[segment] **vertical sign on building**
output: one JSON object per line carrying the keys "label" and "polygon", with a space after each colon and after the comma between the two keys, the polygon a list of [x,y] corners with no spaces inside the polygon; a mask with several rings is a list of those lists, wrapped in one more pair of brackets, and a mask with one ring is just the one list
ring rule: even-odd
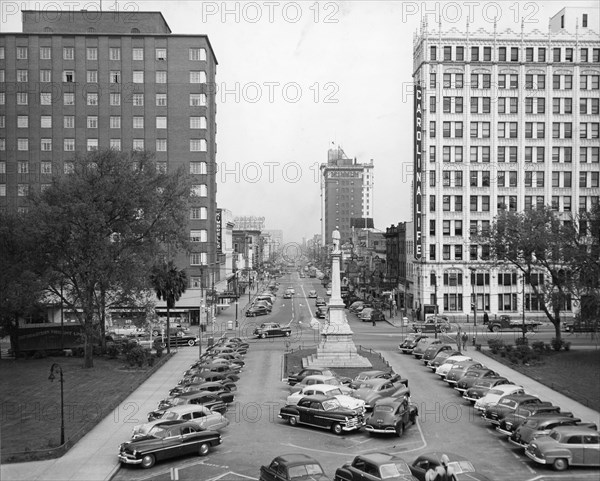
{"label": "vertical sign on building", "polygon": [[217,209],[216,212],[216,249],[218,253],[222,253],[222,209]]}
{"label": "vertical sign on building", "polygon": [[414,209],[413,215],[414,221],[414,255],[415,259],[421,259],[422,253],[422,226],[421,222],[422,204],[422,183],[421,185],[422,174],[422,89],[419,85],[415,85],[414,88],[414,192],[414,203],[413,201]]}

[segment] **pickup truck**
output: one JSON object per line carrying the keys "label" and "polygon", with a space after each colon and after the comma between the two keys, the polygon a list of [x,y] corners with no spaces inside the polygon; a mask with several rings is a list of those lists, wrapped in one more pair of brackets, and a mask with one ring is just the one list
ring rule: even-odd
{"label": "pickup truck", "polygon": [[518,330],[535,331],[542,323],[538,321],[518,319],[512,319],[507,315],[500,315],[497,319],[489,321],[488,326],[489,331],[495,332],[499,332],[501,330]]}

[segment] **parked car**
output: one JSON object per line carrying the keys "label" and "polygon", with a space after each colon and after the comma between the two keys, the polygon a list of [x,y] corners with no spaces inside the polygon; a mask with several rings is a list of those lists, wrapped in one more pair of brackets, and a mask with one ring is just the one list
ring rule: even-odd
{"label": "parked car", "polygon": [[447,351],[449,352],[455,350],[453,345],[444,343],[433,343],[427,347],[423,354],[421,358],[423,362],[427,365],[429,361],[433,360],[439,353]]}
{"label": "parked car", "polygon": [[439,366],[434,372],[444,380],[446,376],[455,364],[462,362],[470,361],[473,359],[468,356],[462,355],[454,355],[456,356],[451,356],[446,359],[444,363]]}
{"label": "parked car", "polygon": [[196,386],[194,390],[197,392],[204,391],[210,392],[217,395],[225,404],[229,404],[233,402],[235,394],[220,382],[206,382]]}
{"label": "parked car", "polygon": [[488,323],[488,330],[494,332],[498,332],[502,330],[517,330],[534,331],[538,329],[542,322],[526,319],[525,320],[517,318],[513,319],[508,315],[504,314],[493,320]]}
{"label": "parked car", "polygon": [[319,306],[317,309],[315,314],[317,318],[324,319],[326,318],[328,310],[327,306]]}
{"label": "parked car", "polygon": [[357,455],[351,463],[347,463],[336,470],[334,481],[365,481],[386,479],[392,481],[411,481],[415,480],[407,463],[399,455],[380,452],[374,452],[369,454]]}
{"label": "parked car", "polygon": [[[522,394],[514,394],[506,396],[499,400],[497,404],[487,407],[481,417],[495,425],[499,424],[501,418],[508,414],[517,410],[520,406],[544,403],[536,396],[524,393]],[[551,406],[551,402],[546,402],[546,406]]]}
{"label": "parked car", "polygon": [[272,307],[273,307],[271,303],[265,300],[254,300],[250,307],[253,308],[255,307],[258,308],[264,307],[269,313],[272,312]]}
{"label": "parked car", "polygon": [[292,405],[284,406],[280,411],[279,418],[285,420],[292,426],[303,424],[329,429],[334,433],[339,435],[346,431],[358,430],[364,425],[364,416],[357,414],[352,410],[342,407],[338,400],[333,397],[319,396],[309,396],[301,399],[297,405]]}
{"label": "parked car", "polygon": [[533,404],[521,406],[514,411],[508,413],[500,418],[497,427],[496,425],[496,430],[502,434],[509,436],[521,425],[533,416],[542,416],[549,415],[553,416],[560,415],[573,417],[573,414],[568,412],[561,413],[560,406],[548,405],[544,403],[540,404]]}
{"label": "parked car", "polygon": [[375,309],[371,312],[370,321],[372,322],[376,322],[385,321],[386,319],[385,315],[383,311],[379,309]]}
{"label": "parked car", "polygon": [[445,343],[441,339],[429,338],[425,338],[420,340],[416,347],[413,349],[412,353],[415,358],[420,359],[422,358],[425,352],[430,346],[435,345],[442,345]]}
{"label": "parked car", "polygon": [[441,351],[431,360],[427,362],[427,367],[434,371],[441,365],[445,363],[446,359],[452,356],[461,355],[463,353],[459,350],[452,349],[450,350],[445,350]]}
{"label": "parked car", "polygon": [[443,333],[450,332],[452,329],[450,322],[446,316],[431,316],[426,319],[425,322],[419,322],[413,323],[412,327],[414,331],[419,333],[423,332],[428,333]]}
{"label": "parked car", "polygon": [[307,297],[310,298],[317,298],[317,291],[315,290],[310,290],[308,293]]}
{"label": "parked car", "polygon": [[286,402],[287,405],[295,405],[304,397],[308,396],[321,395],[329,397],[335,397],[340,402],[341,406],[346,408],[351,409],[359,414],[365,414],[365,402],[362,400],[349,395],[348,395],[346,389],[342,390],[343,387],[325,384],[315,384],[304,387],[303,389],[288,396]]}
{"label": "parked car", "polygon": [[584,466],[595,467],[600,466],[600,432],[583,427],[573,426],[561,426],[554,429],[548,434],[537,438],[526,447],[525,454],[536,463],[552,466],[557,471],[567,470],[570,466]]}
{"label": "parked car", "polygon": [[373,408],[377,400],[386,397],[401,397],[405,395],[410,396],[410,390],[407,386],[408,382],[406,379],[398,379],[394,380],[390,379],[373,379],[366,381],[355,391],[353,395],[365,401],[365,406],[368,410]]}
{"label": "parked car", "polygon": [[225,413],[227,409],[226,405],[219,397],[212,393],[204,391],[173,397],[170,397],[160,401],[157,409],[148,413],[148,421],[159,419],[171,408],[175,406],[191,404],[201,405],[221,414]]}
{"label": "parked car", "polygon": [[175,420],[192,421],[205,429],[217,431],[221,430],[229,425],[229,420],[219,413],[215,412],[204,406],[188,404],[188,405],[174,406],[165,412],[163,416],[158,420],[133,426],[132,439],[142,437],[151,434],[153,429]]}
{"label": "parked car", "polygon": [[118,457],[121,463],[139,465],[143,468],[151,468],[155,463],[169,458],[192,454],[204,456],[208,453],[211,447],[221,444],[221,435],[215,431],[205,430],[193,422],[185,421],[172,421],[172,424],[164,424],[154,430],[151,435],[120,444]]}
{"label": "parked car", "polygon": [[402,353],[406,354],[410,354],[416,346],[421,339],[429,337],[427,335],[421,334],[413,334],[411,333],[406,336],[403,341],[399,344],[398,348]]}
{"label": "parked car", "polygon": [[299,480],[330,481],[330,479],[326,476],[320,463],[315,459],[304,454],[286,454],[275,458],[268,466],[261,466],[259,476],[259,481],[295,481]]}
{"label": "parked car", "polygon": [[513,384],[501,384],[503,385],[498,385],[491,389],[482,397],[476,401],[474,407],[480,411],[484,411],[488,407],[497,404],[503,397],[515,394],[525,394],[525,389],[521,386]]}
{"label": "parked car", "polygon": [[290,374],[288,377],[288,384],[292,386],[301,381],[307,376],[314,375],[318,374],[326,376],[336,376],[335,372],[327,368],[320,368],[314,367],[316,368],[306,368],[296,373]]}
{"label": "parked car", "polygon": [[410,465],[411,473],[420,481],[425,481],[427,471],[441,465],[441,457],[445,454],[449,459],[448,465],[454,473],[457,481],[491,481],[491,479],[483,474],[477,472],[472,463],[466,458],[460,455],[447,452],[435,452],[420,455]]}
{"label": "parked car", "polygon": [[445,381],[452,386],[456,385],[459,379],[463,377],[467,372],[472,370],[485,368],[485,366],[477,361],[471,360],[469,361],[464,361],[454,364],[450,370],[445,377]]}
{"label": "parked car", "polygon": [[463,376],[459,378],[454,387],[461,395],[468,389],[476,384],[480,380],[487,377],[494,378],[498,377],[500,375],[498,373],[490,369],[486,368],[480,368],[478,369],[473,369],[467,370]]}
{"label": "parked car", "polygon": [[291,328],[287,326],[282,326],[277,323],[264,323],[257,327],[254,331],[254,335],[260,338],[273,337],[282,336],[289,337],[291,334]]}
{"label": "parked car", "polygon": [[363,322],[367,321],[371,321],[371,313],[375,310],[371,307],[365,307],[365,308],[361,310],[358,314],[358,319],[362,321]]}
{"label": "parked car", "polygon": [[[360,385],[369,380],[374,379],[398,379],[401,377],[392,371],[372,370],[368,370],[359,373],[352,381],[348,386],[353,389],[359,389]],[[408,381],[405,382],[408,384]]]}
{"label": "parked car", "polygon": [[389,433],[401,436],[408,425],[415,423],[418,415],[418,408],[416,404],[411,404],[407,397],[388,397],[382,398],[376,401],[372,412],[365,420],[365,430],[370,433]]}
{"label": "parked car", "polygon": [[246,317],[255,317],[261,315],[266,315],[270,312],[267,307],[260,305],[256,305],[248,308],[245,313]]}
{"label": "parked car", "polygon": [[560,413],[552,414],[545,413],[540,415],[534,415],[529,418],[514,430],[509,437],[509,442],[521,447],[525,447],[532,442],[538,437],[549,434],[554,429],[560,426],[575,426],[590,429],[595,431],[598,429],[596,424],[592,423],[582,423],[581,419]]}
{"label": "parked car", "polygon": [[510,385],[514,384],[504,377],[498,376],[499,377],[487,378],[481,378],[477,380],[475,384],[464,392],[462,397],[468,401],[474,403],[488,393],[493,387],[500,385]]}
{"label": "parked car", "polygon": [[326,290],[326,294],[327,296],[331,296],[332,294],[332,290],[331,288],[327,288]]}
{"label": "parked car", "polygon": [[293,294],[291,292],[287,291],[285,293],[284,291],[283,298],[286,299],[291,299],[293,298]]}
{"label": "parked car", "polygon": [[315,306],[317,307],[322,306],[326,306],[327,304],[324,299],[325,298],[319,297],[317,297],[315,302]]}
{"label": "parked car", "polygon": [[310,375],[305,377],[299,382],[290,387],[289,390],[291,394],[301,391],[304,387],[319,384],[325,384],[339,387],[344,394],[352,394],[353,390],[349,387],[343,384],[342,381],[335,376],[331,376],[323,375],[315,374],[317,375]]}

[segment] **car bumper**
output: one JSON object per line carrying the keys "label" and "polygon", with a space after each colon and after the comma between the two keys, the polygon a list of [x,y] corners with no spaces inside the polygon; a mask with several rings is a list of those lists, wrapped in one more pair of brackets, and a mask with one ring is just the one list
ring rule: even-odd
{"label": "car bumper", "polygon": [[499,426],[497,426],[496,429],[496,431],[507,436],[511,436],[513,434],[512,431],[507,430],[502,428]]}
{"label": "car bumper", "polygon": [[472,403],[474,403],[480,398],[474,398],[467,396],[464,394],[463,394],[462,398]]}
{"label": "car bumper", "polygon": [[454,389],[458,391],[458,392],[462,394],[466,392],[467,390],[467,388],[455,386]]}
{"label": "car bumper", "polygon": [[397,432],[396,431],[395,427],[391,426],[379,427],[375,427],[371,425],[365,425],[365,429],[367,432],[380,433],[385,433],[394,434]]}
{"label": "car bumper", "polygon": [[526,448],[528,444],[524,442],[515,440],[511,437],[509,437],[508,440],[510,443],[514,445],[519,447]]}
{"label": "car bumper", "polygon": [[548,464],[548,461],[542,458],[537,457],[536,455],[527,450],[525,450],[525,454],[531,459],[536,462],[542,464]]}
{"label": "car bumper", "polygon": [[118,457],[120,462],[124,464],[131,464],[135,465],[140,464],[142,463],[142,459],[139,459],[128,456],[123,454],[119,454]]}
{"label": "car bumper", "polygon": [[452,385],[456,385],[458,381],[446,378],[445,380],[448,384]]}

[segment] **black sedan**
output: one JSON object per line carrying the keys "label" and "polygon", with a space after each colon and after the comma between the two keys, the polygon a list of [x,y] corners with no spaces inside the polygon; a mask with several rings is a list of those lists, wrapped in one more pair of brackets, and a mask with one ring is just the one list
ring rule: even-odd
{"label": "black sedan", "polygon": [[[181,336],[171,336],[168,340],[170,347],[190,346],[194,346],[198,344],[200,338],[193,336]],[[161,347],[165,348],[167,343],[167,339],[159,337],[157,339],[161,346]]]}
{"label": "black sedan", "polygon": [[259,481],[290,481],[297,480],[326,481],[331,481],[324,473],[322,466],[317,460],[304,454],[286,454],[275,458],[268,466],[261,466],[260,471]]}
{"label": "black sedan", "polygon": [[352,462],[344,465],[336,470],[335,477],[335,481],[360,481],[384,479],[391,481],[411,481],[415,479],[411,474],[411,470],[407,463],[398,455],[381,452],[374,452],[372,453],[356,456]]}
{"label": "black sedan", "polygon": [[449,453],[434,452],[424,454],[420,456],[410,465],[410,469],[413,475],[420,481],[425,481],[427,472],[430,468],[434,470],[441,465],[441,459],[445,454],[449,459],[448,466],[454,474],[457,481],[491,481],[491,478],[477,472],[472,463],[466,458],[457,454]]}
{"label": "black sedan", "polygon": [[148,421],[153,421],[157,419],[160,419],[169,408],[174,406],[192,404],[205,406],[213,411],[223,414],[227,411],[227,406],[215,393],[204,391],[188,393],[175,397],[171,397],[160,401],[157,409],[148,413]]}
{"label": "black sedan", "polygon": [[370,433],[390,433],[401,437],[406,427],[416,422],[416,417],[418,414],[418,409],[417,405],[409,403],[407,397],[397,398],[389,397],[380,399],[376,402],[372,412],[367,418],[365,424],[365,430]]}
{"label": "black sedan", "polygon": [[291,334],[291,328],[287,326],[282,326],[277,323],[264,323],[257,327],[254,331],[254,335],[260,338],[273,337],[282,336],[289,337]]}
{"label": "black sedan", "polygon": [[125,443],[121,444],[118,455],[120,463],[139,465],[143,468],[151,468],[157,461],[192,454],[203,456],[207,454],[211,447],[221,444],[221,435],[217,432],[203,429],[197,424],[192,422],[179,420],[168,423],[163,423],[153,428],[147,435]]}

